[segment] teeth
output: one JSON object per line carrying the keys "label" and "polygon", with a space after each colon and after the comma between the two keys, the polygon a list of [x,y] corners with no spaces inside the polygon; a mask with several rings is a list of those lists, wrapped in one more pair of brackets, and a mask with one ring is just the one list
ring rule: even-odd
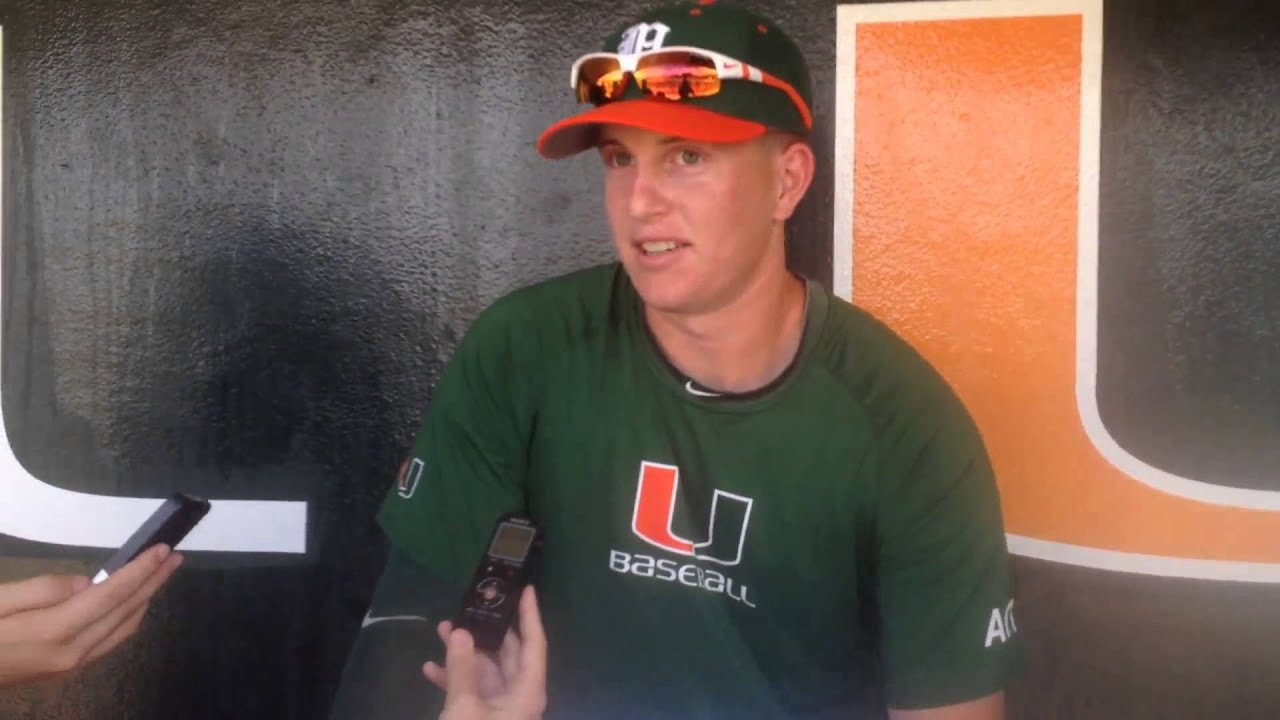
{"label": "teeth", "polygon": [[642,244],[642,247],[645,252],[650,254],[666,252],[666,251],[673,250],[677,247],[677,243],[673,241],[668,241],[664,242],[647,242]]}

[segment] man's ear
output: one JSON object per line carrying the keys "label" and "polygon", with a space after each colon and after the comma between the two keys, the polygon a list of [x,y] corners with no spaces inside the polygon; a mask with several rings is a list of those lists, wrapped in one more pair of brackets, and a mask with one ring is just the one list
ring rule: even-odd
{"label": "man's ear", "polygon": [[778,154],[777,165],[779,176],[779,195],[774,217],[778,221],[784,221],[790,218],[812,182],[814,177],[816,160],[812,149],[806,141],[798,138],[789,138]]}

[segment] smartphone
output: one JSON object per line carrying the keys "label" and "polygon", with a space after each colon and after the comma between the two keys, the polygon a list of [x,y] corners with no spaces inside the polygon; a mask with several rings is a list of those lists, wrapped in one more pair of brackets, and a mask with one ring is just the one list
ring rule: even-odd
{"label": "smartphone", "polygon": [[209,512],[211,506],[210,501],[183,493],[176,493],[169,498],[146,520],[138,528],[102,567],[92,580],[95,585],[105,580],[112,574],[154,545],[162,543],[174,548]]}
{"label": "smartphone", "polygon": [[542,532],[531,517],[518,513],[508,513],[499,517],[463,599],[462,607],[453,624],[471,632],[477,648],[491,652],[498,651],[516,613],[520,597],[525,587],[533,582],[542,542]]}

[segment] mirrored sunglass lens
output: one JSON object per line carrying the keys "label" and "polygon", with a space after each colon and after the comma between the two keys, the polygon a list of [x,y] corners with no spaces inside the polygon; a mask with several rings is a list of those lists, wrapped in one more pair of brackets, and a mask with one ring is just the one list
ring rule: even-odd
{"label": "mirrored sunglass lens", "polygon": [[637,71],[636,79],[642,91],[652,95],[662,96],[672,100],[713,95],[720,89],[720,81],[714,67],[709,68],[699,64],[664,64],[649,66]]}
{"label": "mirrored sunglass lens", "polygon": [[594,58],[584,62],[579,69],[577,85],[577,95],[580,102],[598,103],[620,97],[625,88],[625,75],[621,70],[617,61],[606,58]]}

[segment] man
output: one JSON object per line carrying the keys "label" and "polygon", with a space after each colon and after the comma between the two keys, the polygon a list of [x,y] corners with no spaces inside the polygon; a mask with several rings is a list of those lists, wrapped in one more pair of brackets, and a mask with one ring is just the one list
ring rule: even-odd
{"label": "man", "polygon": [[[596,107],[551,127],[538,142],[543,155],[560,158],[595,147],[603,163],[605,205],[620,262],[543,282],[501,298],[476,319],[441,378],[410,458],[380,515],[393,552],[346,673],[335,717],[418,717],[430,695],[416,667],[446,639],[450,655],[475,666],[465,633],[405,618],[451,618],[498,514],[521,509],[540,521],[547,534],[537,596],[546,638],[545,694],[529,691],[517,636],[478,682],[493,705],[475,704],[477,682],[451,689],[473,701],[445,717],[538,717],[608,718],[881,717],[943,720],[1002,718],[1003,688],[1018,651],[998,493],[978,430],[948,385],[905,342],[867,315],[785,269],[784,226],[812,182],[811,89],[803,55],[774,23],[732,5],[703,2],[658,9],[628,23],[574,67],[574,90]],[[432,662],[425,674],[440,686],[449,672]]]}

